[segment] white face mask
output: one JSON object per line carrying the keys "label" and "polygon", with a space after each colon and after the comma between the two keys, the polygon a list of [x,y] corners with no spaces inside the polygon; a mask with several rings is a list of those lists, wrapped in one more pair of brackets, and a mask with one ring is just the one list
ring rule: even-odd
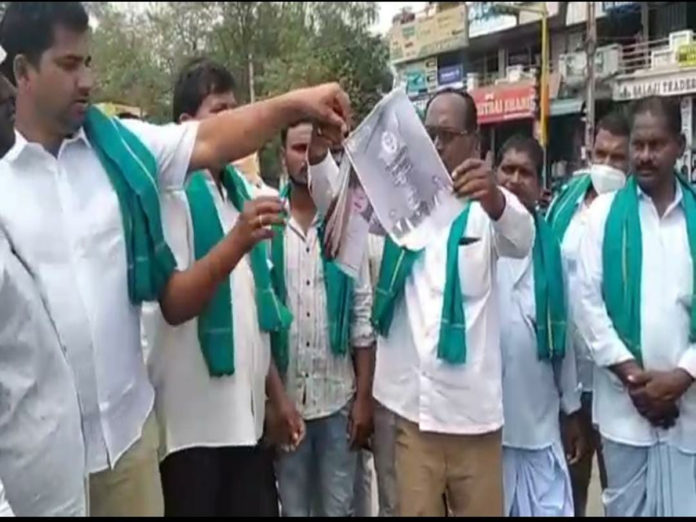
{"label": "white face mask", "polygon": [[608,165],[594,164],[590,168],[590,174],[593,187],[598,194],[603,194],[618,190],[624,187],[626,180],[626,176],[623,172]]}

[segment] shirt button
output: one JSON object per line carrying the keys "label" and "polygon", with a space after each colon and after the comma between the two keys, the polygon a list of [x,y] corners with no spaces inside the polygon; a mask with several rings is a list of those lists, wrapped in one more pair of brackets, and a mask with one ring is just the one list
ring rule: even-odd
{"label": "shirt button", "polygon": [[306,286],[310,286],[311,285],[311,281],[309,280],[308,279],[306,283],[308,285]]}
{"label": "shirt button", "polygon": [[307,253],[310,253],[311,250],[310,247],[307,247],[306,250]]}
{"label": "shirt button", "polygon": [[307,312],[306,314],[307,318],[310,318],[310,312]]}
{"label": "shirt button", "polygon": [[310,346],[310,342],[306,342],[306,347],[309,348]]}

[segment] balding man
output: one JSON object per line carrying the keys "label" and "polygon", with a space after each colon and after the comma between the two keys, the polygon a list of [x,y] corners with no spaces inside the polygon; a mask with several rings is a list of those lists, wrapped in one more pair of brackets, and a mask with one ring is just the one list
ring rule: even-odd
{"label": "balding man", "polygon": [[[496,185],[489,161],[481,161],[476,107],[469,94],[445,90],[431,99],[426,112],[426,128],[452,178],[457,195],[466,203],[460,216],[419,252],[405,251],[386,238],[372,317],[379,334],[374,391],[376,400],[397,415],[396,468],[399,510],[402,516],[444,516],[443,493],[455,516],[503,516],[501,428],[503,424],[500,337],[495,288],[495,261],[500,257],[525,258],[530,252],[534,234],[532,217],[515,197]],[[319,163],[309,156],[314,169],[335,168],[328,155]]]}

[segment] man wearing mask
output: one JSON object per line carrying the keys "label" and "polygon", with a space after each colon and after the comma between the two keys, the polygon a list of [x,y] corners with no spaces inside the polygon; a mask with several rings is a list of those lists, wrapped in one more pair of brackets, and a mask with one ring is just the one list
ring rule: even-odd
{"label": "man wearing mask", "polygon": [[667,97],[650,97],[638,101],[632,106],[630,144],[631,174],[624,188],[616,192],[598,196],[588,212],[586,229],[580,247],[576,321],[579,334],[587,345],[595,363],[593,411],[601,436],[607,475],[607,485],[603,497],[607,516],[635,517],[696,516],[696,391],[692,385],[696,372],[696,326],[694,276],[696,249],[696,195],[691,185],[675,173],[675,163],[684,150],[679,103]]}
{"label": "man wearing mask", "polygon": [[372,295],[366,258],[357,278],[353,280],[327,259],[323,250],[323,216],[319,215],[308,188],[307,155],[314,127],[307,122],[289,127],[282,135],[283,158],[289,181],[280,196],[288,199],[290,212],[287,228],[272,239],[272,273],[279,298],[292,312],[294,319],[287,335],[271,335],[274,358],[285,383],[287,392],[305,421],[306,435],[297,448],[278,456],[276,467],[283,514],[287,516],[350,516],[353,510],[354,484],[359,454],[372,432],[372,379],[374,364],[374,338],[370,320]]}
{"label": "man wearing mask", "polygon": [[[425,125],[446,168],[452,175],[455,193],[465,202],[464,209],[449,229],[442,230],[421,253],[399,249],[388,237],[385,242],[372,317],[379,334],[374,389],[375,399],[397,415],[396,464],[399,511],[402,516],[441,516],[445,515],[444,493],[454,516],[503,516],[502,472],[502,433],[503,417],[499,318],[497,308],[495,266],[500,257],[524,258],[530,253],[534,235],[533,219],[517,198],[496,184],[490,160],[478,160],[480,150],[475,102],[468,94],[447,89],[434,96],[427,106]],[[337,167],[327,158],[320,162],[311,158],[312,168],[325,169],[324,176]]]}
{"label": "man wearing mask", "polygon": [[89,104],[93,86],[89,50],[89,17],[80,2],[13,2],[7,6],[0,28],[0,43],[9,55],[0,68],[17,87],[15,144],[0,162],[0,223],[17,253],[33,275],[65,348],[74,375],[81,409],[90,484],[90,510],[93,515],[161,515],[163,506],[157,455],[157,432],[153,409],[154,393],[143,361],[140,334],[140,303],[159,299],[165,320],[177,325],[199,315],[245,252],[248,238],[258,241],[273,236],[267,226],[281,221],[282,202],[275,200],[251,207],[244,234],[232,233],[187,271],[176,271],[176,260],[163,239],[158,192],[181,189],[190,171],[223,165],[252,153],[288,125],[307,117],[325,126],[327,135],[341,137],[349,107],[347,97],[336,84],[299,91],[234,110],[225,111],[202,122],[154,126],[140,121],[111,119]]}
{"label": "man wearing mask", "polygon": [[629,129],[627,120],[620,112],[613,112],[601,119],[597,126],[591,165],[588,172],[579,172],[554,200],[547,214],[547,219],[561,242],[564,268],[568,284],[570,311],[569,332],[578,362],[578,374],[582,391],[580,419],[588,449],[579,460],[569,455],[575,510],[576,516],[584,516],[585,512],[594,456],[597,456],[602,490],[606,487],[606,478],[599,434],[593,425],[592,414],[592,380],[594,365],[587,347],[577,334],[572,316],[577,294],[579,247],[587,222],[588,209],[598,194],[608,193],[623,187],[628,170],[629,140]]}
{"label": "man wearing mask", "polygon": [[503,442],[503,456],[505,516],[539,516],[570,517],[574,515],[571,482],[562,443],[558,412],[563,411],[566,432],[575,435],[569,438],[568,453],[577,460],[585,449],[579,422],[580,394],[577,384],[576,363],[572,344],[567,342],[567,300],[559,242],[537,208],[541,194],[540,181],[543,154],[538,143],[531,138],[517,135],[509,139],[501,148],[497,171],[499,182],[519,198],[534,217],[536,232],[532,253],[524,259],[499,259],[497,267],[498,294],[500,307],[504,413]]}

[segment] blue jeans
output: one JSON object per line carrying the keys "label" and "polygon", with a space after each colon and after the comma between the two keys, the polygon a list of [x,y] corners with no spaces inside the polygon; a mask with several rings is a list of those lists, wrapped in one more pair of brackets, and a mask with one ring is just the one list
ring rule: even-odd
{"label": "blue jeans", "polygon": [[276,462],[276,471],[283,516],[334,516],[341,517],[353,515],[354,483],[359,453],[350,450],[347,433],[348,419],[348,406],[340,411],[327,417],[306,422],[306,437],[295,452],[280,454]]}

